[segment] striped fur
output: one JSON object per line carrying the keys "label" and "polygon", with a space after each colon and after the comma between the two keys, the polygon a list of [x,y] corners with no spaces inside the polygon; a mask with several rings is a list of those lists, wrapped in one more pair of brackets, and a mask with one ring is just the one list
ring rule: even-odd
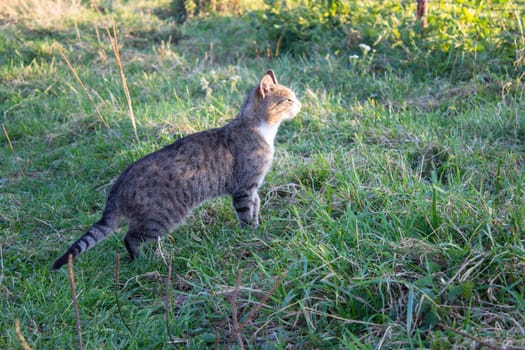
{"label": "striped fur", "polygon": [[278,84],[273,72],[269,71],[249,94],[236,118],[223,127],[204,131],[187,136],[133,163],[121,174],[110,190],[102,217],[54,263],[53,268],[57,269],[66,264],[70,254],[76,257],[109,236],[117,229],[121,217],[128,222],[128,230],[124,238],[124,244],[131,258],[135,258],[142,243],[154,241],[175,229],[192,209],[205,200],[219,196],[230,195],[239,220],[244,225],[258,226],[260,201],[257,191],[271,165],[273,154],[273,142],[277,129],[282,121],[293,118],[300,110],[301,105],[291,90]]}

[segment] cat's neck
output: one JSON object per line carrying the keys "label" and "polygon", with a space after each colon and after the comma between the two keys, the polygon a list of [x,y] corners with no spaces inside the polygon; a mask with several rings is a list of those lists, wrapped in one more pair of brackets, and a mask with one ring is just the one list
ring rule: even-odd
{"label": "cat's neck", "polygon": [[269,124],[263,121],[262,121],[257,130],[259,133],[268,144],[273,148],[275,137],[277,133],[279,126],[279,124]]}

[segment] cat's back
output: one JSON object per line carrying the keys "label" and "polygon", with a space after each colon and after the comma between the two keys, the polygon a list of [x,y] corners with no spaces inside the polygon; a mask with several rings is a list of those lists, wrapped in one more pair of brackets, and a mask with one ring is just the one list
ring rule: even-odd
{"label": "cat's back", "polygon": [[232,175],[233,156],[225,139],[223,127],[200,132],[186,136],[163,148],[140,159],[128,167],[120,176],[114,186],[113,192],[120,195],[125,200],[136,200],[137,193],[152,196],[161,193],[167,193],[177,190],[190,190],[196,194],[202,193],[202,195],[195,195],[196,199],[209,196],[225,194]]}

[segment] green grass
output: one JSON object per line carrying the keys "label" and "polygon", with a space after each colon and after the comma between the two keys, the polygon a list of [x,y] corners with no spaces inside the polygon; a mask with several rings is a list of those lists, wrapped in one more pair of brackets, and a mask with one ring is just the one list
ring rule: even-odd
{"label": "green grass", "polygon": [[[349,60],[353,51],[324,52],[318,45],[305,55],[281,54],[268,60],[253,21],[260,15],[239,17],[223,15],[196,17],[179,26],[161,13],[169,13],[169,2],[113,2],[107,16],[86,5],[63,4],[60,17],[48,2],[34,0],[32,12],[10,1],[0,13],[0,122],[5,128],[0,138],[0,349],[21,349],[14,322],[19,318],[22,334],[33,349],[78,348],[73,305],[67,270],[50,271],[51,263],[99,217],[110,182],[131,162],[189,133],[221,125],[235,116],[246,92],[271,67],[281,83],[293,87],[304,106],[298,117],[282,126],[277,138],[275,162],[261,190],[261,226],[256,233],[238,227],[229,199],[211,201],[198,208],[179,229],[158,244],[147,247],[141,257],[130,263],[121,242],[122,230],[75,261],[74,272],[85,349],[231,348],[346,348],[350,349],[471,348],[477,343],[525,347],[525,141],[523,53],[497,74],[491,65],[476,64],[459,79],[450,73],[451,65],[439,72],[441,56],[426,52],[427,72],[422,64],[397,66],[402,48],[381,44],[373,55]],[[119,33],[120,50],[137,124],[138,141],[134,135],[118,67],[106,33],[112,15]],[[100,121],[93,104],[59,54],[59,43],[109,127]],[[242,344],[233,336],[234,319],[249,321],[241,332]],[[114,282],[117,255],[121,256],[118,287]],[[255,316],[249,316],[265,296],[269,297]],[[168,311],[164,305],[167,293],[171,297]]]}

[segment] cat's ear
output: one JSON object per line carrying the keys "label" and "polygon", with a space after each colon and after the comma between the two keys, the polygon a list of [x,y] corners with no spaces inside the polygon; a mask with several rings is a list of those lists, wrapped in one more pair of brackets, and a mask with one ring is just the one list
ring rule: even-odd
{"label": "cat's ear", "polygon": [[259,92],[262,97],[265,98],[268,93],[278,84],[274,73],[272,70],[269,70],[262,79],[259,86]]}

